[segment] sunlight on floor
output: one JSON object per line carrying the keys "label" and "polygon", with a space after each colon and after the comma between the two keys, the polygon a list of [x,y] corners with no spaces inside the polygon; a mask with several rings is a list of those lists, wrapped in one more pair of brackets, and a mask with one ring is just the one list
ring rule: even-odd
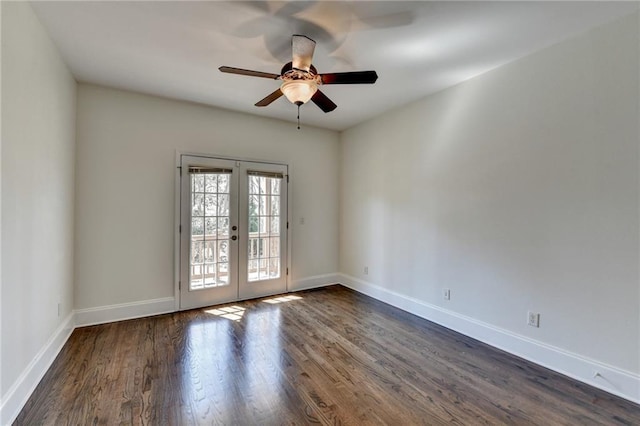
{"label": "sunlight on floor", "polygon": [[218,316],[234,321],[239,321],[242,317],[246,309],[238,306],[230,306],[228,307],[224,307],[215,309],[205,310],[205,312],[214,315]]}
{"label": "sunlight on floor", "polygon": [[262,300],[265,302],[271,304],[275,304],[292,301],[293,300],[297,300],[302,299],[302,297],[294,295],[287,295],[289,296],[285,296],[274,298]]}

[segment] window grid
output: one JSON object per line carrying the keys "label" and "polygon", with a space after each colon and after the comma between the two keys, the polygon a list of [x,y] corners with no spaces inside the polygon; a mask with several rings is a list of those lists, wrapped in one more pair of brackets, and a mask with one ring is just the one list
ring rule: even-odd
{"label": "window grid", "polygon": [[274,177],[254,176],[250,175],[248,181],[249,188],[248,193],[249,200],[248,207],[248,227],[249,231],[248,246],[248,281],[252,282],[270,279],[275,279],[281,277],[280,258],[280,209],[281,205],[280,188],[282,178]]}
{"label": "window grid", "polygon": [[194,290],[229,285],[229,228],[230,224],[229,205],[229,193],[230,175],[226,173],[191,173],[191,196],[192,206],[191,215],[192,219],[191,230],[190,265],[190,290]]}

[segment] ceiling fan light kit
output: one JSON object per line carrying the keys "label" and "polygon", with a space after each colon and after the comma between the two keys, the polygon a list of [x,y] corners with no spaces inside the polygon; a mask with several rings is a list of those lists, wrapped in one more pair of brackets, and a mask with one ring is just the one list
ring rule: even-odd
{"label": "ceiling fan light kit", "polygon": [[322,84],[374,84],[378,77],[376,71],[365,71],[319,74],[311,63],[316,44],[314,40],[304,35],[292,35],[292,61],[284,65],[280,74],[269,73],[224,66],[218,68],[222,72],[278,80],[282,80],[281,87],[255,104],[260,108],[268,105],[283,95],[292,103],[298,106],[298,130],[299,128],[299,107],[310,100],[326,113],[332,111],[338,106],[317,88]]}
{"label": "ceiling fan light kit", "polygon": [[311,99],[318,89],[317,84],[314,80],[286,80],[281,85],[280,89],[286,98],[292,103],[299,106],[306,103]]}

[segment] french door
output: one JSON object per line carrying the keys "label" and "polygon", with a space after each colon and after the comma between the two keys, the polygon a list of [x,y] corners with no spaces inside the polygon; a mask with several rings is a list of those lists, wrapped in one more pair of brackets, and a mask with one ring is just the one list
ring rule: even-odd
{"label": "french door", "polygon": [[242,161],[183,155],[181,159],[180,213],[180,310],[188,309],[279,293],[286,291],[287,268],[287,165]]}

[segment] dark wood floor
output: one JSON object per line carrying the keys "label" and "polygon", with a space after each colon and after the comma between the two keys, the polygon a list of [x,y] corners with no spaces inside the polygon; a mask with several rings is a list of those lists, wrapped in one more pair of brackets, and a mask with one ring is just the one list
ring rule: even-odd
{"label": "dark wood floor", "polygon": [[44,424],[101,425],[124,424],[180,425],[219,424],[247,425],[298,424],[465,424],[538,424],[543,425],[640,424],[639,406],[567,378],[337,285],[323,289],[296,293],[280,299],[261,299],[216,307],[78,329],[73,334],[19,416],[15,424],[34,425]]}

